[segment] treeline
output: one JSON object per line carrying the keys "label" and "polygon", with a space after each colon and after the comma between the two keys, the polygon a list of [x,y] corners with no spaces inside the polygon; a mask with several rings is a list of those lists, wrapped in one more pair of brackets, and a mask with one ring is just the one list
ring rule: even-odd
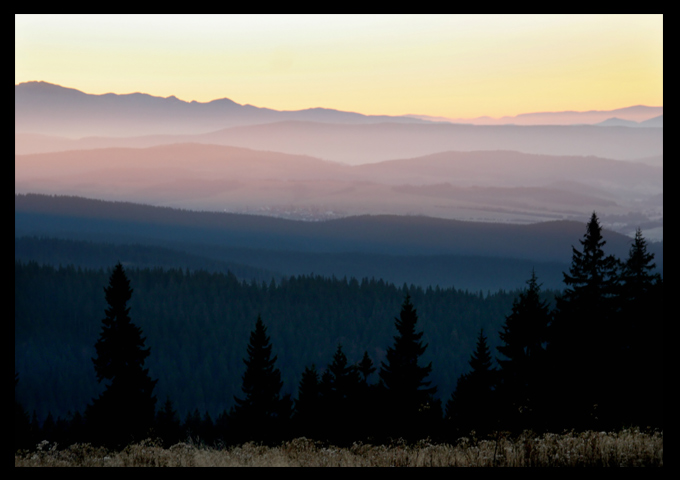
{"label": "treeline", "polygon": [[[518,291],[471,292],[450,288],[445,289],[395,285],[376,279],[325,278],[317,276],[290,277],[266,283],[244,282],[233,275],[176,269],[141,269],[124,267],[135,291],[129,304],[133,321],[143,329],[152,352],[147,362],[152,376],[158,379],[157,393],[161,399],[170,397],[182,418],[198,408],[202,416],[207,412],[214,418],[233,405],[233,396],[240,392],[243,359],[250,332],[258,315],[266,322],[279,362],[285,392],[295,396],[302,373],[307,365],[316,364],[321,371],[330,361],[340,342],[351,364],[360,361],[366,350],[375,364],[382,361],[394,334],[393,321],[407,292],[417,307],[428,348],[425,358],[433,363],[432,381],[439,386],[440,395],[449,396],[455,387],[458,376],[468,370],[467,360],[480,327],[492,332],[500,328]],[[19,396],[26,409],[41,422],[51,413],[55,419],[84,409],[88,401],[101,391],[94,381],[91,359],[106,304],[101,290],[108,282],[111,271],[48,266],[15,261],[15,367],[20,375]],[[555,292],[546,292],[545,299],[551,301]]]}
{"label": "treeline", "polygon": [[162,267],[166,269],[204,270],[208,272],[231,272],[240,279],[253,279],[258,282],[269,281],[273,278],[279,279],[283,276],[277,273],[240,264],[192,254],[179,250],[154,245],[105,243],[49,237],[24,236],[15,238],[15,259],[27,263],[33,261],[40,264],[57,265],[73,265],[88,269],[110,268],[111,258],[121,259],[126,268],[149,268]]}
{"label": "treeline", "polygon": [[653,255],[647,252],[646,242],[638,229],[627,259],[623,261],[605,253],[598,218],[593,213],[580,249],[572,248],[572,263],[568,273],[564,273],[565,289],[552,309],[539,297],[540,287],[534,274],[529,280],[527,290],[518,296],[499,335],[502,343],[497,349],[499,368],[495,368],[483,332],[479,335],[477,347],[470,360],[472,371],[459,379],[456,391],[447,405],[447,417],[458,432],[531,429],[537,431],[584,430],[589,429],[610,430],[628,426],[663,428],[663,280],[658,274],[653,274]]}
{"label": "treeline", "polygon": [[[662,428],[663,414],[662,279],[651,273],[653,256],[647,253],[645,241],[639,232],[625,262],[604,254],[600,225],[594,213],[579,251],[574,247],[571,269],[565,275],[566,288],[553,305],[541,293],[538,279],[532,274],[527,289],[515,297],[504,311],[502,328],[474,325],[475,346],[457,343],[449,332],[445,342],[437,343],[445,332],[435,330],[418,308],[444,292],[438,289],[397,289],[380,281],[340,282],[344,289],[328,281],[325,289],[316,289],[319,305],[337,305],[361,320],[342,337],[337,337],[332,358],[324,351],[325,361],[306,362],[295,392],[285,391],[286,380],[277,366],[305,352],[320,350],[314,322],[294,325],[300,341],[290,343],[291,349],[280,349],[276,339],[270,340],[263,319],[277,317],[261,308],[244,357],[243,345],[236,350],[243,360],[236,375],[239,394],[215,417],[198,407],[189,410],[182,422],[169,393],[156,413],[133,423],[144,431],[124,431],[121,438],[141,437],[151,433],[169,443],[194,435],[205,441],[238,442],[248,440],[273,442],[300,435],[332,442],[387,441],[397,437],[451,439],[474,430],[480,435],[497,430],[521,431],[527,427],[539,431],[554,431],[566,428],[605,429],[634,425]],[[90,403],[84,416],[77,413],[60,423],[48,418],[41,427],[25,413],[16,416],[17,442],[25,441],[39,430],[72,439],[79,434],[105,442],[117,436],[93,426]],[[448,342],[448,349],[465,350],[471,368],[455,370],[457,387],[444,406],[439,398],[432,352]],[[365,289],[375,295],[381,288],[394,294],[377,318],[394,318],[382,353],[374,341],[354,342],[349,362],[346,345],[379,327],[365,320],[375,316],[376,302],[348,302],[347,289],[358,291]],[[288,309],[306,308],[301,290],[284,292]],[[498,368],[494,364],[485,332],[498,332]],[[29,283],[31,276],[26,270],[40,271],[40,266],[15,264],[15,277]],[[15,360],[23,328],[40,328],[40,320],[30,326],[22,323],[15,318]],[[182,312],[183,320],[200,329],[201,311]],[[144,384],[162,384],[167,380],[157,377],[152,368],[145,370]],[[15,283],[16,313],[35,305],[17,302],[19,290],[29,286]],[[280,287],[274,284],[251,287],[275,297]],[[216,281],[205,293],[204,306],[220,291]],[[483,305],[484,296],[459,292],[460,299],[477,298],[473,305]],[[102,327],[88,319],[65,319],[86,324],[96,333]],[[157,352],[148,329],[144,327],[151,350],[149,362]],[[66,302],[78,301],[77,286],[67,298]],[[243,306],[245,298],[231,297],[231,304]],[[298,278],[303,287],[320,279]],[[203,367],[212,359],[201,358],[192,365]],[[187,377],[174,379],[186,391]],[[228,281],[246,290],[249,286],[227,277]],[[63,270],[51,270],[53,284]],[[157,397],[147,389],[145,404]],[[101,398],[114,386],[115,381],[105,386]],[[34,394],[49,394],[48,384]],[[333,331],[335,317],[324,325]],[[442,313],[455,318],[455,308]],[[145,353],[144,340],[135,344]],[[116,413],[122,415],[117,432],[128,414]],[[168,283],[154,286],[163,292]],[[238,327],[226,320],[227,328]],[[221,390],[215,381],[209,386]],[[301,318],[292,314],[287,321]]]}

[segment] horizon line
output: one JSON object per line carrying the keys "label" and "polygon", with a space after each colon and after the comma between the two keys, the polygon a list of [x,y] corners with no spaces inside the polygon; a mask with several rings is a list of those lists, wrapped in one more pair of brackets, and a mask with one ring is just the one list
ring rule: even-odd
{"label": "horizon line", "polygon": [[297,112],[318,109],[329,110],[346,113],[351,113],[371,117],[379,116],[392,117],[409,117],[413,118],[424,117],[435,119],[443,119],[439,121],[448,122],[462,120],[478,120],[482,119],[491,120],[500,120],[520,117],[525,115],[548,114],[583,113],[602,113],[639,107],[652,108],[663,108],[663,105],[651,105],[639,104],[626,106],[608,110],[569,110],[547,111],[525,112],[514,115],[504,115],[499,117],[495,117],[487,115],[481,115],[474,117],[449,117],[407,113],[398,115],[376,114],[367,114],[358,112],[320,106],[302,108],[298,110],[276,110],[269,107],[259,107],[248,103],[240,104],[227,97],[216,98],[206,102],[200,102],[196,100],[185,100],[172,95],[166,97],[138,91],[126,93],[104,92],[106,93],[89,93],[79,89],[49,82],[44,80],[30,80],[22,82],[15,83],[15,87],[26,84],[34,83],[45,84],[79,92],[88,95],[96,96],[113,95],[119,96],[136,95],[145,95],[153,98],[170,99],[175,99],[187,104],[193,103],[206,105],[216,101],[224,100],[228,100],[239,106],[251,106],[257,108],[273,110],[281,112]]}

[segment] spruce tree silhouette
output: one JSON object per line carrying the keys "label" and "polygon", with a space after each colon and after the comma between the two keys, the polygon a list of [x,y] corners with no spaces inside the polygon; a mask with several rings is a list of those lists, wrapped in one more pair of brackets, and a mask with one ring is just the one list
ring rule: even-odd
{"label": "spruce tree silhouette", "polygon": [[310,367],[306,367],[302,375],[298,391],[298,397],[295,402],[295,409],[293,418],[295,423],[296,436],[303,436],[307,438],[311,438],[320,439],[321,429],[319,425],[324,413],[321,407],[320,380],[315,365]]}
{"label": "spruce tree silhouette", "polygon": [[586,302],[583,307],[590,308],[599,308],[610,297],[614,295],[618,279],[619,262],[613,255],[606,256],[602,247],[607,243],[603,239],[601,226],[597,216],[594,211],[586,228],[584,239],[579,241],[582,246],[582,252],[572,246],[572,263],[569,270],[569,274],[563,272],[564,282],[567,286],[563,301],[570,301],[577,299],[581,302]]}
{"label": "spruce tree silhouette", "polygon": [[379,374],[386,390],[385,395],[385,412],[388,416],[386,428],[390,429],[393,436],[399,435],[412,440],[422,435],[427,428],[425,418],[436,403],[433,397],[437,387],[429,387],[432,381],[424,381],[432,369],[432,362],[425,366],[419,366],[418,361],[428,347],[421,340],[423,332],[416,333],[415,328],[418,319],[417,312],[410,300],[410,295],[406,294],[401,310],[399,318],[395,318],[395,325],[399,334],[394,337],[395,342],[393,347],[388,348],[386,354],[386,362],[381,362],[381,368]]}
{"label": "spruce tree silhouette", "polygon": [[365,386],[368,386],[368,377],[377,370],[373,365],[373,363],[369,356],[367,351],[365,351],[361,361],[358,365],[358,370],[362,376],[362,381]]}
{"label": "spruce tree silhouette", "polygon": [[14,387],[15,385],[15,411],[14,415],[15,423],[15,443],[14,445],[15,451],[21,449],[26,449],[32,446],[36,446],[30,444],[30,421],[28,413],[22,406],[17,399],[16,390],[19,380],[19,374],[15,371]]}
{"label": "spruce tree silhouette", "polygon": [[361,441],[368,441],[376,436],[376,419],[379,418],[379,413],[381,408],[379,396],[380,386],[375,384],[369,384],[368,378],[377,370],[369,356],[367,351],[365,351],[361,361],[357,365],[357,369],[361,376],[356,404],[357,406],[356,410],[357,438]]}
{"label": "spruce tree silhouette", "polygon": [[133,290],[121,264],[117,263],[110,277],[109,286],[104,288],[106,300],[108,304],[102,324],[102,331],[95,346],[97,357],[92,359],[99,383],[109,380],[103,393],[86,408],[86,419],[89,431],[94,442],[116,448],[123,447],[133,441],[139,441],[146,437],[154,423],[156,398],[152,393],[157,381],[150,378],[144,363],[150,352],[150,348],[145,348],[145,339],[142,335],[142,330],[131,322],[127,303],[131,297]]}
{"label": "spruce tree silhouette", "polygon": [[347,408],[347,402],[357,391],[361,381],[357,367],[353,365],[348,365],[348,361],[342,349],[342,345],[338,345],[331,364],[328,366],[328,370],[331,374],[330,378],[331,382],[328,389],[332,398],[331,402],[341,408]]}
{"label": "spruce tree silhouette", "polygon": [[156,420],[156,433],[163,443],[164,447],[168,448],[180,441],[180,423],[178,414],[176,410],[174,410],[172,402],[168,396],[164,405],[158,412]]}
{"label": "spruce tree silhouette", "polygon": [[540,286],[533,270],[531,277],[528,281],[528,288],[513,302],[512,313],[508,315],[499,335],[503,344],[496,349],[505,357],[496,360],[500,366],[498,393],[504,428],[514,430],[537,429],[544,401],[542,397],[542,385],[546,374],[545,367],[545,348],[547,341],[547,332],[551,317],[551,313],[547,302],[540,300]]}
{"label": "spruce tree silhouette", "polygon": [[661,278],[659,274],[652,273],[656,266],[653,262],[654,258],[654,254],[647,251],[647,243],[643,236],[640,228],[638,228],[635,235],[634,242],[629,251],[629,255],[623,266],[623,270],[621,275],[622,289],[621,295],[628,301],[633,301],[648,294],[655,284]]}
{"label": "spruce tree silhouette", "polygon": [[489,433],[497,427],[498,415],[496,406],[495,389],[497,382],[497,370],[493,367],[491,355],[483,329],[481,329],[477,341],[476,347],[469,362],[471,368],[470,372],[459,377],[456,389],[446,406],[446,417],[458,435],[465,435],[474,430],[478,434],[482,435]]}
{"label": "spruce tree silhouette", "polygon": [[555,370],[554,401],[561,414],[552,416],[567,423],[555,426],[559,428],[604,428],[603,417],[616,399],[611,395],[614,381],[613,371],[617,369],[616,344],[614,333],[616,329],[616,296],[618,286],[620,262],[611,255],[605,255],[603,248],[605,244],[597,215],[593,212],[581,244],[582,252],[572,246],[572,262],[568,274],[564,273],[564,282],[567,286],[562,295],[556,298],[556,308],[550,331],[550,340],[548,348]]}
{"label": "spruce tree silhouette", "polygon": [[652,273],[655,267],[654,254],[647,252],[647,243],[638,227],[628,257],[623,266],[619,297],[619,321],[617,326],[620,364],[617,384],[627,387],[625,392],[619,391],[621,400],[617,414],[621,422],[628,425],[662,427],[663,411],[663,343],[657,340],[663,337],[663,284],[660,274]]}
{"label": "spruce tree silhouette", "polygon": [[241,440],[250,441],[260,441],[270,443],[281,439],[292,412],[292,402],[289,395],[281,396],[280,392],[283,385],[280,372],[275,366],[277,356],[271,357],[272,347],[269,338],[266,334],[266,328],[258,314],[255,328],[250,335],[250,340],[247,350],[248,358],[243,359],[247,369],[242,377],[243,382],[242,389],[245,397],[241,398],[234,397],[236,404],[231,415],[237,435]]}
{"label": "spruce tree silhouette", "polygon": [[347,358],[342,350],[342,345],[338,345],[331,364],[327,368],[328,375],[324,375],[322,379],[323,384],[321,388],[323,395],[322,401],[326,416],[325,421],[328,438],[337,443],[342,444],[357,440],[359,399],[361,380],[359,372],[355,365],[349,365]]}

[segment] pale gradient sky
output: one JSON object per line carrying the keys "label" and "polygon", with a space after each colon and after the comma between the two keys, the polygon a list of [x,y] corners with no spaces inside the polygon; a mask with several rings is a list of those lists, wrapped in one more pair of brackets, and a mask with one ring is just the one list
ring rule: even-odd
{"label": "pale gradient sky", "polygon": [[204,102],[226,97],[238,103],[284,110],[324,107],[367,114],[415,114],[465,119],[485,115],[495,117],[540,111],[607,110],[641,104],[663,106],[663,14],[649,15],[268,15],[245,16],[159,15],[15,15],[15,84],[38,79],[95,94],[141,92],[164,97],[173,95],[183,100]]}

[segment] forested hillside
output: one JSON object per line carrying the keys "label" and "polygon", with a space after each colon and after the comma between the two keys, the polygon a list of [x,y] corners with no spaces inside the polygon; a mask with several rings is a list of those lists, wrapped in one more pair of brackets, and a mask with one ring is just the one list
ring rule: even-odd
{"label": "forested hillside", "polygon": [[15,262],[15,445],[28,445],[42,434],[65,442],[86,439],[117,448],[154,434],[167,443],[194,435],[206,442],[280,441],[299,435],[333,442],[415,440],[430,436],[450,440],[474,431],[483,435],[498,431],[608,430],[631,426],[663,428],[663,314],[663,278],[654,271],[654,259],[639,228],[625,259],[605,253],[601,226],[594,212],[578,247],[572,247],[572,263],[564,275],[564,292],[543,291],[534,271],[522,291],[488,293],[390,284],[382,280],[310,276],[284,277],[278,282],[241,281],[234,275],[199,270],[132,268],[127,272],[119,261],[111,271]]}
{"label": "forested hillside", "polygon": [[[15,257],[25,261],[91,267],[108,267],[117,260],[128,266],[203,269],[226,273],[227,269],[241,279],[270,282],[271,277],[309,275],[382,279],[389,283],[486,291],[523,288],[533,268],[546,289],[562,289],[562,272],[568,268],[570,246],[577,243],[582,234],[582,222],[556,221],[525,225],[457,221],[417,216],[360,216],[320,222],[304,222],[252,215],[192,211],[121,202],[108,202],[77,197],[15,194]],[[626,256],[631,238],[605,229],[608,252],[622,258]],[[662,242],[648,244],[649,251],[654,253],[657,272],[663,273],[663,246]],[[56,239],[89,242],[76,244]]]}
{"label": "forested hillside", "polygon": [[24,236],[15,238],[15,259],[27,263],[33,261],[37,263],[55,266],[68,265],[94,270],[110,268],[113,257],[127,268],[152,268],[196,270],[219,273],[232,273],[241,280],[262,282],[281,279],[283,277],[280,273],[269,270],[261,269],[234,262],[229,262],[163,247],[136,243],[130,244],[120,244],[48,237]]}
{"label": "forested hillside", "polygon": [[[458,376],[470,369],[466,363],[480,327],[491,333],[499,330],[517,292],[471,292],[449,289],[396,286],[380,280],[337,279],[308,276],[292,277],[277,283],[241,282],[232,274],[132,268],[127,271],[133,290],[130,316],[143,330],[152,353],[148,360],[151,375],[159,379],[157,390],[161,402],[169,395],[182,417],[195,409],[216,416],[233,405],[233,396],[239,393],[248,336],[259,313],[268,326],[286,392],[295,395],[304,367],[314,364],[321,370],[330,363],[338,344],[342,344],[350,363],[359,362],[367,350],[374,364],[379,364],[392,340],[394,320],[407,291],[418,309],[429,361],[433,362],[432,378],[442,396],[450,395]],[[19,397],[29,412],[35,411],[42,420],[50,410],[55,417],[82,409],[98,391],[91,360],[105,306],[102,290],[107,281],[110,271],[46,266],[15,261],[15,368],[20,373]]]}

